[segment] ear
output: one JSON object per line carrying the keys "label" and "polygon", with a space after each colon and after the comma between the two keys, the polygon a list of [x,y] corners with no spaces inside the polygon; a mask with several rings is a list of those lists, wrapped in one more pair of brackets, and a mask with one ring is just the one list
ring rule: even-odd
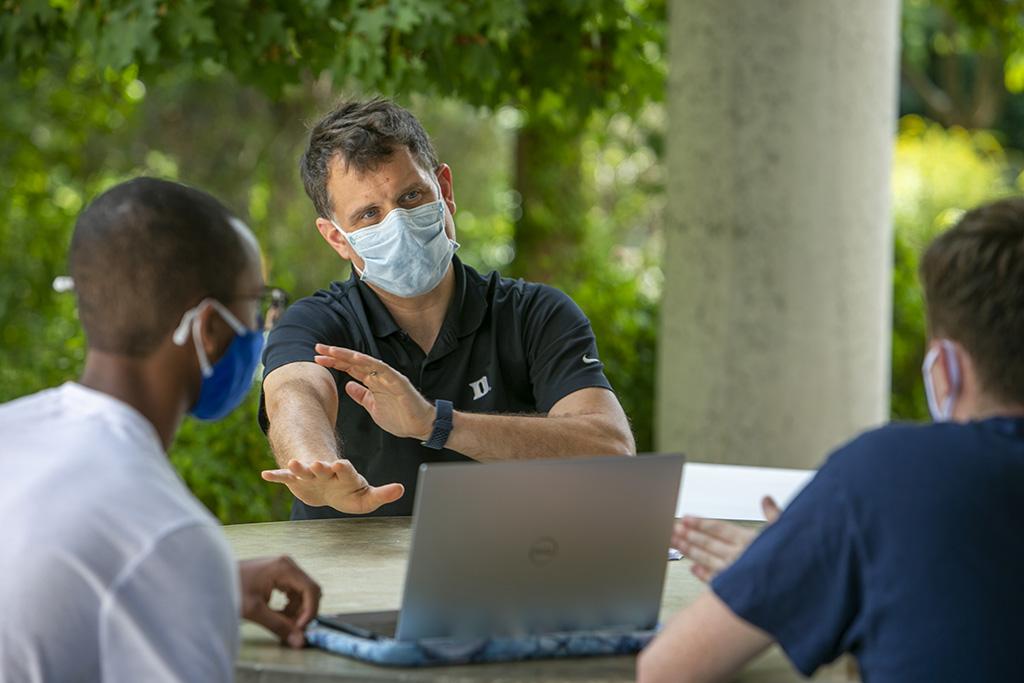
{"label": "ear", "polygon": [[450,168],[446,163],[441,163],[436,172],[436,177],[440,186],[442,197],[451,214],[454,215],[457,209],[454,196],[452,173]]}
{"label": "ear", "polygon": [[335,225],[330,221],[319,216],[316,220],[316,226],[322,237],[341,258],[348,261],[352,261],[353,252],[351,246]]}
{"label": "ear", "polygon": [[957,387],[951,387],[947,384],[944,389],[951,389],[955,391],[955,401],[952,418],[959,421],[966,421],[974,418],[979,408],[986,402],[973,359],[964,347],[959,343],[954,341],[950,350],[942,355],[943,371],[942,381],[946,383],[956,381]]}
{"label": "ear", "polygon": [[208,305],[199,312],[198,317],[202,345],[210,365],[216,364],[226,351],[235,335],[234,331],[223,319],[213,306]]}

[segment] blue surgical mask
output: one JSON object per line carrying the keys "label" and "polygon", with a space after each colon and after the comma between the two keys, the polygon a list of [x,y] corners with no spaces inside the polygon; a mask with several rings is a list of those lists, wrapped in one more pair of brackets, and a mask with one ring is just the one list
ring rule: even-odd
{"label": "blue surgical mask", "polygon": [[[190,415],[202,420],[214,421],[223,418],[240,404],[251,388],[256,368],[259,363],[264,344],[264,336],[261,323],[255,330],[248,329],[221,303],[212,299],[204,299],[200,304],[186,312],[173,336],[173,341],[180,346],[187,342],[190,327],[202,374],[202,380],[199,398],[189,411]],[[211,366],[202,344],[199,314],[206,306],[212,306],[237,334],[220,360]]]}
{"label": "blue surgical mask", "polygon": [[338,229],[364,263],[363,271],[359,274],[362,280],[398,297],[408,298],[425,294],[438,286],[447,271],[453,255],[459,245],[448,237],[445,231],[445,216],[443,198],[411,209],[395,208],[380,223],[347,233],[332,219],[332,224]]}
{"label": "blue surgical mask", "polygon": [[[922,365],[922,371],[927,401],[933,421],[938,422],[945,422],[951,419],[956,398],[961,388],[960,370],[956,355],[955,346],[949,340],[940,340],[938,346],[933,347],[927,354]],[[941,352],[944,356],[949,373],[949,393],[940,405],[938,401],[932,377],[932,370]]]}

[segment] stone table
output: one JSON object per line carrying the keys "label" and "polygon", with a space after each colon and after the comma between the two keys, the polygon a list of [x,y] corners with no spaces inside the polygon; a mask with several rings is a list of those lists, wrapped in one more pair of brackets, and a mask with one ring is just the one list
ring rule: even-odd
{"label": "stone table", "polygon": [[[225,532],[238,558],[289,554],[322,586],[321,613],[399,609],[410,539],[411,518],[361,518],[356,519],[283,522],[226,526]],[[344,681],[420,681],[455,683],[494,681],[503,683],[573,681],[621,682],[634,680],[635,658],[630,656],[583,658],[413,669],[382,668],[310,648],[298,652],[281,647],[270,633],[248,622],[242,626],[242,642],[236,670],[238,682],[321,683]],[[662,608],[662,620],[693,601],[705,587],[689,573],[687,561],[669,562]],[[799,676],[776,647],[751,664],[738,681],[775,682],[799,680]],[[857,680],[847,673],[848,665],[841,663],[819,673],[815,680],[840,681]]]}

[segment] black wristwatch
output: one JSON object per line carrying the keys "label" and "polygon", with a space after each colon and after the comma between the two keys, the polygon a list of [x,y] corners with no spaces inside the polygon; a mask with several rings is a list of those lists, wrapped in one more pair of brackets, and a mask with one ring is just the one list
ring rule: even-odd
{"label": "black wristwatch", "polygon": [[453,427],[453,405],[451,401],[442,399],[438,399],[435,404],[436,410],[432,433],[426,441],[421,442],[421,445],[431,449],[440,450],[445,446]]}

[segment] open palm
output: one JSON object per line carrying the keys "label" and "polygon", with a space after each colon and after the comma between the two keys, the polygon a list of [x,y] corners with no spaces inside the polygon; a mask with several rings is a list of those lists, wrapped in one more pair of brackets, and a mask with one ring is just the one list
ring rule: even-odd
{"label": "open palm", "polygon": [[349,461],[342,459],[331,462],[317,461],[307,465],[293,458],[285,469],[264,470],[261,475],[265,481],[284,484],[301,501],[312,506],[329,506],[342,512],[353,514],[366,514],[398,499],[404,494],[404,485],[392,483],[381,486],[371,486]]}
{"label": "open palm", "polygon": [[393,435],[403,438],[427,439],[432,431],[435,409],[415,388],[406,377],[379,359],[344,348],[317,344],[315,361],[323,366],[344,372],[359,381],[346,383],[345,391],[353,400],[364,408],[378,426]]}

